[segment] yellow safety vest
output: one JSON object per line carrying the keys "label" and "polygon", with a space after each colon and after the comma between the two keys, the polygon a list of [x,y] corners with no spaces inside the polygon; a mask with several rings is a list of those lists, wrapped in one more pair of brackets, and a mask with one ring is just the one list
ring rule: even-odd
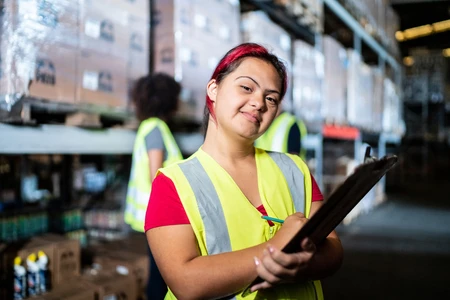
{"label": "yellow safety vest", "polygon": [[[257,245],[267,241],[275,235],[282,225],[276,224],[271,227],[267,222],[261,218],[261,214],[247,199],[228,173],[210,156],[201,149],[189,158],[181,162],[159,170],[172,180],[192,226],[200,251],[203,256],[239,250]],[[310,213],[312,196],[311,177],[307,166],[299,156],[274,152],[269,152],[256,148],[255,152],[259,188],[261,200],[269,216],[284,219],[296,212],[303,212],[307,217]],[[267,290],[255,292],[244,298],[241,293],[225,299],[323,299],[320,281],[309,281],[293,285],[283,285]],[[170,289],[165,299],[176,299]]]}
{"label": "yellow safety vest", "polygon": [[165,122],[157,118],[149,118],[141,123],[137,132],[133,150],[132,165],[126,200],[125,217],[125,222],[131,226],[135,231],[144,232],[145,215],[151,190],[151,183],[148,154],[145,141],[145,137],[157,126],[161,132],[163,142],[167,152],[167,159],[163,162],[163,166],[167,166],[183,159],[181,152],[170,130]]}
{"label": "yellow safety vest", "polygon": [[[301,120],[297,118],[293,115],[287,112],[283,112],[276,118],[266,132],[259,138],[255,142],[255,147],[263,149],[267,151],[274,151],[286,153],[288,152],[288,142],[289,130],[296,122],[299,127],[300,131],[300,138],[303,139],[307,134],[307,130],[305,124]],[[306,155],[306,150],[302,147],[299,154],[304,160]]]}

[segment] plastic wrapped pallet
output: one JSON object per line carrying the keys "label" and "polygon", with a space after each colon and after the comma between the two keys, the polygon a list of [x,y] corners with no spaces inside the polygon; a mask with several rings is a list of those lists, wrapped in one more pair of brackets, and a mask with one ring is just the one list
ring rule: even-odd
{"label": "plastic wrapped pallet", "polygon": [[149,39],[149,15],[148,0],[129,1],[121,0],[107,1],[79,0],[75,1],[61,0],[4,0],[3,5],[3,14],[0,18],[1,32],[0,62],[1,66],[0,81],[0,108],[7,111],[23,96],[39,100],[79,104],[90,104],[123,108],[127,105],[127,81],[131,82],[138,77],[148,73]]}
{"label": "plastic wrapped pallet", "polygon": [[242,17],[242,24],[243,38],[245,42],[252,42],[260,44],[268,48],[273,53],[279,57],[286,65],[288,74],[288,87],[283,102],[283,110],[292,111],[292,83],[290,82],[292,77],[292,67],[291,50],[292,44],[291,39],[287,32],[277,24],[273,23],[265,13],[261,11],[256,11],[243,14]]}
{"label": "plastic wrapped pallet", "polygon": [[148,73],[149,61],[149,16],[148,4],[144,1],[137,1],[133,3],[121,0],[116,0],[112,3],[105,0],[80,0],[79,23],[80,46],[77,55],[77,103],[90,104],[114,107],[127,107],[128,90],[136,79]]}
{"label": "plastic wrapped pallet", "polygon": [[395,33],[400,29],[400,21],[399,17],[395,11],[392,7],[388,5],[388,6],[385,7],[385,31],[387,38],[392,49],[396,51],[395,55],[399,55],[398,45],[395,37]]}
{"label": "plastic wrapped pallet", "polygon": [[383,128],[384,132],[395,133],[393,132],[399,131],[399,123],[401,119],[400,112],[401,112],[400,105],[400,100],[398,92],[396,87],[392,81],[387,77],[384,81],[384,103],[383,124]]}
{"label": "plastic wrapped pallet", "polygon": [[376,132],[382,132],[383,110],[384,103],[383,92],[384,91],[383,86],[384,77],[382,73],[379,68],[372,67],[373,82],[372,113],[372,123],[371,128]]}
{"label": "plastic wrapped pallet", "polygon": [[372,129],[372,109],[373,101],[373,80],[371,70],[362,60],[360,55],[353,50],[349,50],[348,55],[349,61],[347,83],[347,119],[350,124],[361,128]]}
{"label": "plastic wrapped pallet", "polygon": [[206,91],[205,87],[216,65],[226,52],[240,43],[239,21],[240,15],[239,2],[235,0],[172,0],[168,1],[156,0],[154,4],[154,29],[155,37],[154,72],[163,72],[173,76],[182,86],[181,104],[177,113],[179,117],[188,119],[198,122],[202,120],[204,110]]}
{"label": "plastic wrapped pallet", "polygon": [[322,123],[323,119],[321,112],[322,108],[323,94],[324,60],[323,54],[315,49],[314,47],[301,40],[296,40],[293,45],[294,47],[293,74],[292,84],[293,88],[293,102],[295,114],[307,124],[312,126],[317,125]]}
{"label": "plastic wrapped pallet", "polygon": [[3,13],[1,19],[1,42],[0,53],[1,63],[0,86],[0,108],[9,111],[19,98],[23,95],[63,102],[73,102],[75,94],[76,51],[78,46],[78,5],[76,1],[4,0],[3,5]]}
{"label": "plastic wrapped pallet", "polygon": [[347,79],[347,68],[348,62],[347,53],[344,47],[331,37],[329,36],[324,36],[323,41],[325,61],[325,76],[324,80],[325,86],[325,90],[324,101],[322,107],[322,113],[324,118],[327,123],[334,123],[340,125],[347,123],[346,116],[346,103],[347,99],[346,95]]}

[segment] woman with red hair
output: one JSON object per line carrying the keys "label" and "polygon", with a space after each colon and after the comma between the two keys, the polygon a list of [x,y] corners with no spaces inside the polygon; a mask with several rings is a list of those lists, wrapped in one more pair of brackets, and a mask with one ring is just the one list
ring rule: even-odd
{"label": "woman with red hair", "polygon": [[[331,233],[323,243],[315,245],[308,239],[302,240],[297,253],[287,254],[280,251],[310,216],[320,208],[323,197],[313,192],[317,187],[305,163],[296,155],[265,151],[254,147],[254,141],[266,131],[276,116],[287,87],[287,77],[284,64],[265,48],[257,44],[247,43],[231,49],[220,61],[207,85],[206,110],[207,129],[204,143],[199,150],[188,159],[165,168],[160,169],[154,181],[147,211],[145,229],[148,241],[158,266],[169,288],[166,299],[281,299],[322,299],[320,279],[331,274],[339,268],[343,253],[340,242],[335,232]],[[264,282],[252,286],[250,295],[244,297],[241,292],[258,275]],[[265,214],[285,221],[283,225],[262,219]]]}

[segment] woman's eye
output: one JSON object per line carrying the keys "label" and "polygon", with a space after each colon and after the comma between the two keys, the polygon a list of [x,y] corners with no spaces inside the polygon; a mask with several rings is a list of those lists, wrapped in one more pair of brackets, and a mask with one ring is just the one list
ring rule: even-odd
{"label": "woman's eye", "polygon": [[249,87],[245,86],[242,85],[241,88],[248,92],[251,92],[251,89]]}
{"label": "woman's eye", "polygon": [[267,99],[268,101],[273,103],[274,104],[278,103],[277,102],[277,100],[271,97],[266,97],[266,101]]}

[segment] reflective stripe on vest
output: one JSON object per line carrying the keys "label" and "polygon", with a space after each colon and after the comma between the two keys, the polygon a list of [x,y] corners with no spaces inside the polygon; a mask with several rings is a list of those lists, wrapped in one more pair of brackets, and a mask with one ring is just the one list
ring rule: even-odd
{"label": "reflective stripe on vest", "polygon": [[197,201],[199,210],[201,215],[205,215],[213,213],[215,214],[213,218],[204,218],[205,236],[207,249],[209,254],[215,254],[232,251],[230,239],[226,223],[224,213],[219,198],[210,178],[197,158],[194,158],[180,165],[181,170],[186,177],[193,191]]}
{"label": "reflective stripe on vest", "polygon": [[[209,255],[233,251],[253,246],[266,241],[273,236],[280,226],[270,227],[267,222],[260,218],[261,214],[252,205],[239,190],[241,196],[237,201],[233,201],[239,193],[235,193],[238,187],[231,182],[231,177],[210,157],[200,149],[197,153],[190,158],[180,163],[160,170],[173,181],[189,219],[197,240],[201,255]],[[278,153],[267,153],[260,149],[256,149],[257,168],[260,168],[258,183],[267,186],[260,186],[261,200],[269,215],[284,218],[297,211],[304,212],[308,217],[310,209],[312,188],[308,169],[302,160],[297,156]],[[320,282],[307,282],[303,284],[289,286],[285,285],[249,295],[245,299],[296,299],[300,296],[305,299],[317,299],[316,295],[321,296]],[[271,228],[276,230],[269,236],[260,233],[265,228]],[[176,299],[169,289],[166,299]],[[244,299],[241,295],[235,295],[234,299]],[[238,243],[230,237],[241,239]],[[239,213],[243,214],[242,218],[237,217]],[[284,213],[280,207],[287,209]],[[238,222],[238,227],[234,226]]]}
{"label": "reflective stripe on vest", "polygon": [[144,232],[145,215],[151,189],[151,181],[148,154],[145,141],[147,135],[156,128],[160,130],[164,145],[167,152],[167,157],[163,164],[164,167],[181,160],[182,156],[174,138],[165,122],[157,118],[150,118],[142,122],[137,132],[134,145],[132,163],[126,201],[125,218],[125,222],[131,226],[135,231]]}
{"label": "reflective stripe on vest", "polygon": [[282,172],[284,177],[286,180],[295,206],[296,212],[300,212],[304,213],[305,203],[304,177],[303,173],[297,168],[292,168],[293,161],[287,156],[281,153],[275,152],[268,152],[269,156],[274,160]]}

